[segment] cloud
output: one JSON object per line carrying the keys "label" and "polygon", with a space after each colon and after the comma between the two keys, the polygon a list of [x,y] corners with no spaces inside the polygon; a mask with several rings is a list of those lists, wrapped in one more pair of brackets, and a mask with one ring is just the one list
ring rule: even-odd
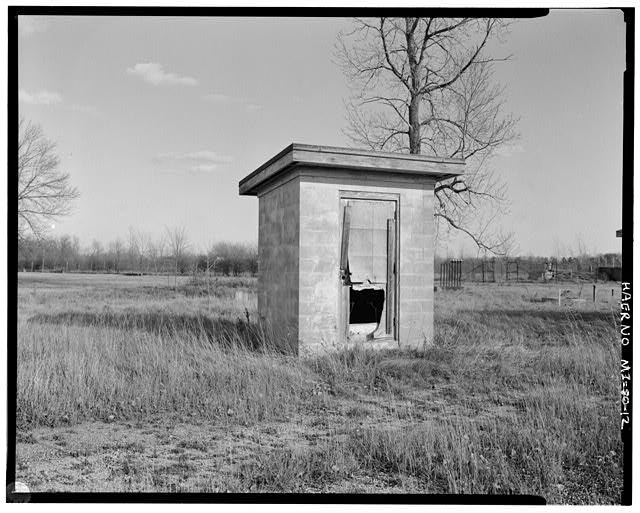
{"label": "cloud", "polygon": [[204,172],[211,172],[217,170],[220,164],[226,164],[233,161],[232,157],[225,155],[221,155],[212,151],[206,150],[182,153],[174,152],[166,152],[155,155],[152,159],[154,163],[163,167],[167,170],[178,171],[185,171],[197,173]]}
{"label": "cloud", "polygon": [[215,170],[219,167],[215,164],[197,164],[187,168],[188,171],[195,172],[210,172]]}
{"label": "cloud", "polygon": [[68,107],[71,111],[76,112],[90,116],[98,118],[105,118],[105,113],[94,106],[85,104],[72,104]]}
{"label": "cloud", "polygon": [[52,104],[61,103],[62,99],[61,95],[55,92],[48,91],[44,90],[34,93],[29,93],[23,89],[19,89],[19,102],[35,105],[48,105]]}
{"label": "cloud", "polygon": [[212,151],[206,150],[182,153],[174,152],[169,152],[161,153],[155,156],[154,160],[158,162],[174,161],[189,162],[197,162],[224,163],[228,163],[232,161],[232,158],[228,156],[218,154]]}
{"label": "cloud", "polygon": [[126,69],[127,73],[137,76],[143,80],[156,86],[161,85],[181,85],[194,86],[198,85],[198,81],[195,78],[187,76],[180,76],[174,73],[169,73],[163,70],[163,66],[157,63],[138,63],[131,67]]}
{"label": "cloud", "polygon": [[241,105],[246,111],[254,111],[262,109],[264,107],[262,105],[257,103],[250,98],[240,97],[236,97],[232,96],[222,93],[211,93],[204,96],[205,101],[212,103],[221,104],[223,103]]}
{"label": "cloud", "polygon": [[66,110],[100,118],[104,118],[104,113],[94,106],[86,104],[74,103],[68,99],[64,101],[62,97],[59,93],[51,91],[43,90],[34,93],[30,93],[23,89],[19,89],[19,102],[24,104],[37,105],[47,105],[60,104],[60,108]]}
{"label": "cloud", "polygon": [[33,16],[19,15],[18,18],[18,33],[20,37],[26,37],[31,35],[37,33],[43,32],[46,28],[47,24],[45,20],[41,17],[37,16]]}

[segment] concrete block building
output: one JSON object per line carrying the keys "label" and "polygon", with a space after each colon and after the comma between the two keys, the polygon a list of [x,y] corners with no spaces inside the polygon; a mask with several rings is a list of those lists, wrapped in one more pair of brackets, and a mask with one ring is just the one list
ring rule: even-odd
{"label": "concrete block building", "polygon": [[280,341],[286,341],[293,353],[307,353],[354,344],[376,347],[424,348],[433,338],[434,186],[437,181],[460,175],[464,167],[463,161],[422,156],[299,144],[293,143],[239,182],[239,194],[259,196],[259,266],[258,307],[260,318]]}

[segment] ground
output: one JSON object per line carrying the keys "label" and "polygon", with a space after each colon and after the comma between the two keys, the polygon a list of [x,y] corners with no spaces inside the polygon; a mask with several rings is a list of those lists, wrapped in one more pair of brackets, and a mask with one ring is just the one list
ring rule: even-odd
{"label": "ground", "polygon": [[353,350],[301,359],[280,354],[274,341],[254,323],[256,315],[255,278],[177,278],[143,276],[19,273],[18,306],[17,479],[34,491],[102,491],[432,493],[521,493],[541,495],[550,503],[620,503],[622,458],[619,425],[619,340],[617,336],[619,285],[600,283],[593,303],[591,284],[468,284],[460,290],[436,291],[436,338],[424,353]]}

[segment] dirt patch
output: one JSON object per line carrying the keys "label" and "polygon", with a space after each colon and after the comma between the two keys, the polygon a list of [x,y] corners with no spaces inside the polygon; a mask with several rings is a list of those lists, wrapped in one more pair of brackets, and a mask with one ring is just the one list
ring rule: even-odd
{"label": "dirt patch", "polygon": [[[349,398],[340,399],[317,396],[308,409],[279,422],[267,422],[251,426],[237,424],[204,422],[196,418],[180,421],[173,418],[158,416],[141,422],[87,422],[70,427],[40,428],[18,432],[16,478],[35,492],[55,491],[78,492],[167,492],[238,492],[261,491],[247,474],[248,469],[258,469],[275,456],[292,453],[300,454],[345,442],[351,434],[373,427],[395,429],[410,428],[432,413],[425,409],[426,397],[420,403],[409,400],[391,405],[366,394],[356,394]],[[325,487],[314,489],[310,483],[304,491],[318,491],[386,492],[401,491],[401,484],[382,476],[343,476],[336,466],[336,474]]]}

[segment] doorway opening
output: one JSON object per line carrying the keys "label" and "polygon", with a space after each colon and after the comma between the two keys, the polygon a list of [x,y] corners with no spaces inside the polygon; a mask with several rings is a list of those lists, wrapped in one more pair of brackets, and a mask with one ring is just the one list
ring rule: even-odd
{"label": "doorway opening", "polygon": [[345,340],[355,340],[397,339],[396,330],[397,320],[397,199],[387,199],[361,193],[356,197],[341,197],[342,227],[340,272],[341,282],[341,327]]}

